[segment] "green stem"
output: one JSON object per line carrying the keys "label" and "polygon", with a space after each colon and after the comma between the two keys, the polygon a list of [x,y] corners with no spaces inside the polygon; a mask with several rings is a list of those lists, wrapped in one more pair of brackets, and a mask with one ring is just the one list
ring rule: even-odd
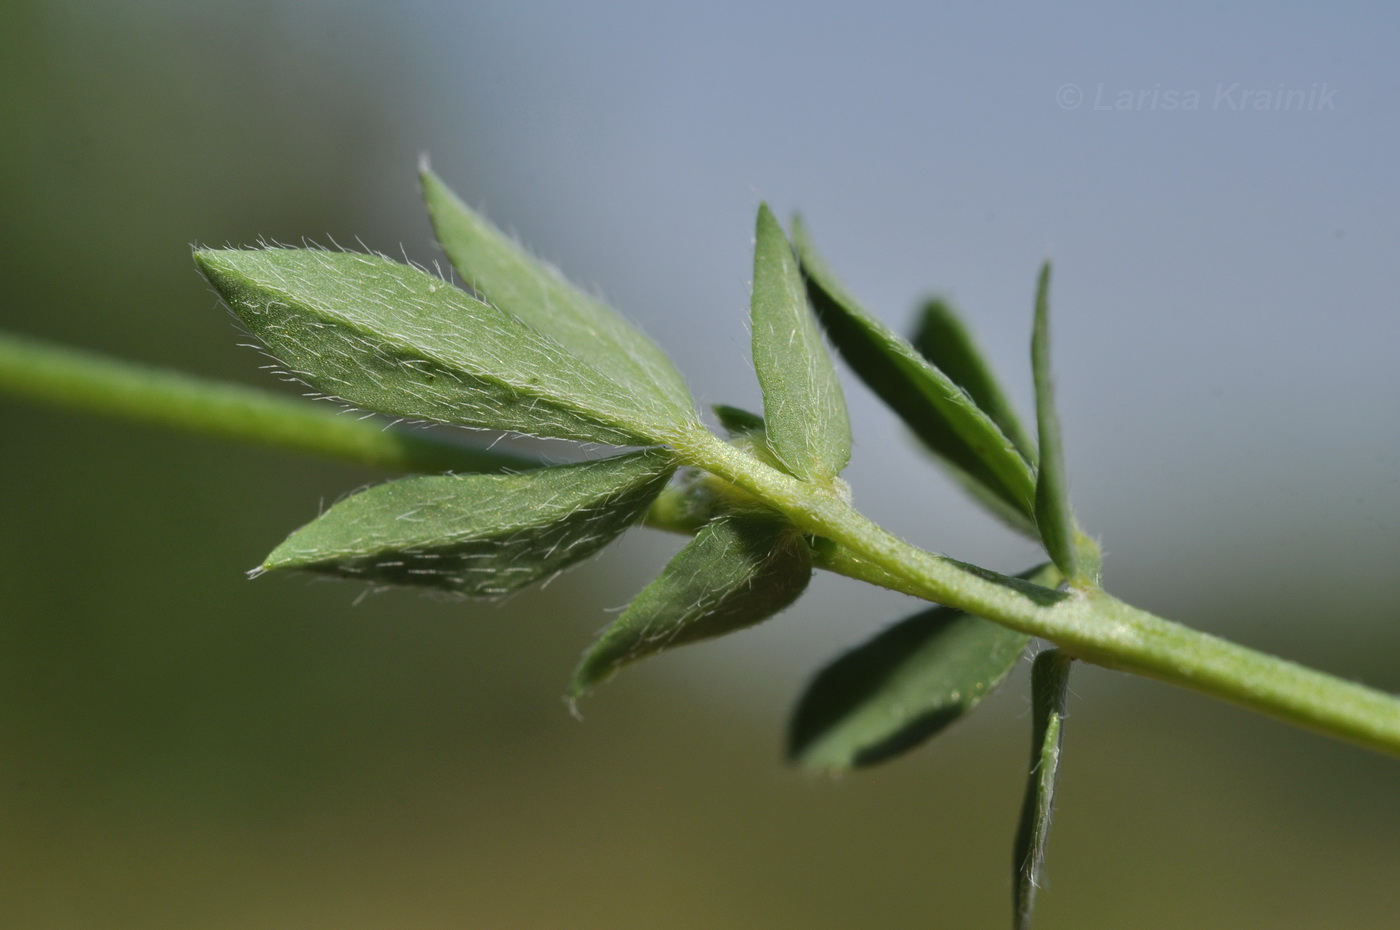
{"label": "green stem", "polygon": [[[915,548],[867,520],[834,489],[794,479],[698,428],[672,437],[671,445],[684,462],[714,474],[769,503],[819,538],[817,565],[848,576],[961,609],[1056,643],[1068,654],[1099,665],[1144,675],[1229,700],[1287,721],[1400,756],[1400,699],[1200,633],[1125,604],[1100,591],[1055,592]],[[22,337],[0,334],[0,390],[30,399],[206,435],[333,457],[367,466],[405,471],[490,471],[537,466],[540,461],[511,453],[469,447],[426,432],[406,433],[293,398],[131,364]],[[680,497],[662,496],[647,518],[651,526],[693,533],[696,521]]]}
{"label": "green stem", "polygon": [[538,466],[540,461],[508,452],[468,446],[425,431],[411,432],[387,428],[382,418],[364,419],[329,404],[316,405],[296,398],[139,365],[12,334],[0,333],[0,391],[81,411],[102,414],[200,434],[336,458],[371,467],[403,471],[497,471]]}
{"label": "green stem", "polygon": [[1101,666],[1140,674],[1221,698],[1298,725],[1390,754],[1400,755],[1400,698],[1291,663],[1176,624],[1124,603],[1097,589],[1053,592],[918,549],[893,536],[856,511],[835,490],[792,478],[729,446],[711,434],[697,430],[673,437],[673,446],[684,461],[724,478],[777,508],[804,529],[846,549],[840,562],[857,577],[865,564],[874,583],[897,582],[885,585],[977,615],[1054,643],[1068,654]]}

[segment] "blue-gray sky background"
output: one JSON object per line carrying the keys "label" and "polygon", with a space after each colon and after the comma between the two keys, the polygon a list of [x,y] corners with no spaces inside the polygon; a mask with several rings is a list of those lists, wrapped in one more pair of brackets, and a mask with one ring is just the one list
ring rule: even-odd
{"label": "blue-gray sky background", "polygon": [[[1400,381],[1391,358],[1400,340],[1400,279],[1390,258],[1400,246],[1400,193],[1391,179],[1400,147],[1400,69],[1386,52],[1399,17],[1385,5],[1177,6],[1152,12],[1106,4],[987,6],[886,3],[832,11],[774,3],[758,8],[478,3],[468,15],[449,4],[381,13],[384,30],[400,33],[430,86],[423,146],[466,197],[639,320],[676,355],[702,400],[759,405],[744,332],[753,208],[764,199],[783,215],[801,210],[833,263],[872,309],[903,327],[923,294],[952,296],[1028,406],[1027,337],[1032,279],[1041,260],[1054,260],[1055,347],[1075,504],[1111,552],[1110,579],[1177,614],[1229,628],[1241,619],[1210,614],[1213,597],[1282,573],[1301,580],[1286,596],[1323,606],[1331,595],[1300,579],[1322,575],[1334,586],[1383,589],[1400,552]],[[879,405],[851,386],[859,452],[849,475],[863,507],[926,545],[1006,567],[1031,555],[928,474]],[[1333,614],[1327,624],[1366,627],[1372,618]]]}

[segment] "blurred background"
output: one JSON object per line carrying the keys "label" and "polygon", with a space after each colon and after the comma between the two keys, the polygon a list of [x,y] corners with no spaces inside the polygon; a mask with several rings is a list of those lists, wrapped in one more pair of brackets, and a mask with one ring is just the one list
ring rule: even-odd
{"label": "blurred background", "polygon": [[[1110,5],[863,4],[858,12],[799,4],[175,2],[8,2],[0,14],[0,326],[105,352],[278,390],[192,266],[189,245],[335,239],[426,262],[438,257],[415,192],[420,153],[470,202],[627,312],[672,352],[702,401],[758,406],[745,329],[753,215],[759,201],[803,214],[831,263],[876,314],[903,329],[924,294],[951,296],[1024,404],[1032,288],[1040,260],[1055,260],[1056,367],[1076,509],[1107,547],[1106,582],[1117,595],[1166,616],[1390,690],[1400,690],[1400,620],[1392,580],[1400,555],[1400,272],[1400,62],[1393,54],[1400,13],[1387,4],[1179,5],[1147,12]],[[242,574],[322,505],[385,475],[0,401],[0,741],[0,926],[7,928],[690,928],[999,927],[1007,924],[1010,850],[1030,731],[1024,674],[926,750],[835,783],[796,776],[780,760],[785,714],[809,674],[832,655],[917,608],[905,599],[829,578],[763,629],[659,658],[626,673],[570,718],[560,698],[578,652],[681,543],[640,530],[591,565],[499,605],[444,602],[398,591],[363,599],[356,586]],[[1076,674],[1057,822],[1037,927],[1392,928],[1400,903],[1400,766],[1155,683],[1083,667]],[[848,384],[858,449],[848,475],[862,509],[920,545],[1015,572],[1036,553],[959,498],[859,385]]]}

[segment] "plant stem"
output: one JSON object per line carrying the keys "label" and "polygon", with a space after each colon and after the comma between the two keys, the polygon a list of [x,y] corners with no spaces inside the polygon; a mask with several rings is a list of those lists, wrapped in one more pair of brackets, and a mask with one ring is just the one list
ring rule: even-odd
{"label": "plant stem", "polygon": [[[668,439],[680,458],[758,496],[819,538],[816,563],[825,569],[967,611],[1055,643],[1069,655],[1103,666],[1136,673],[1219,697],[1304,727],[1400,756],[1400,699],[1178,625],[1126,604],[1099,590],[1056,592],[913,547],[872,523],[831,487],[792,478],[697,427]],[[0,391],[39,401],[217,437],[327,456],[372,467],[406,471],[493,471],[539,466],[538,460],[508,452],[475,448],[426,432],[413,434],[270,392],[150,368],[0,332]],[[647,518],[650,525],[679,532],[694,532],[694,518],[673,496],[663,495]]]}
{"label": "plant stem", "polygon": [[14,334],[0,333],[0,391],[73,409],[123,418],[209,436],[331,457],[371,467],[403,471],[498,471],[539,466],[538,460],[508,452],[464,445],[425,431],[413,433],[388,428],[382,418],[363,419],[343,409],[247,387],[209,380],[123,361]]}
{"label": "plant stem", "polygon": [[1106,667],[1136,673],[1221,698],[1292,723],[1393,755],[1400,755],[1400,698],[1291,663],[1176,624],[1126,604],[1097,589],[1054,592],[918,549],[891,535],[858,512],[834,490],[790,477],[700,430],[674,437],[673,446],[684,461],[720,476],[779,509],[803,529],[834,542],[850,553],[838,561],[858,577],[863,563],[873,569],[870,580],[891,587],[986,618],[1056,644],[1068,655]]}

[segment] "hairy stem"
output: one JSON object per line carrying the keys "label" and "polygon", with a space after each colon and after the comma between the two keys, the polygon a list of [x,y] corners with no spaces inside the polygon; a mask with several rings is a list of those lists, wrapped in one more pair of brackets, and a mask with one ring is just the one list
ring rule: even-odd
{"label": "hairy stem", "polygon": [[[670,438],[680,459],[734,484],[775,507],[819,539],[815,564],[830,571],[962,609],[1055,643],[1069,655],[1103,666],[1140,674],[1222,698],[1298,725],[1400,756],[1400,699],[1169,622],[1096,590],[1056,592],[916,548],[888,533],[857,512],[834,488],[794,479],[698,428]],[[14,335],[0,334],[0,392],[71,408],[217,437],[326,456],[367,466],[405,471],[492,471],[539,466],[538,460],[502,451],[473,448],[429,432],[407,433],[282,395],[145,367]],[[649,525],[680,532],[695,532],[695,518],[674,495],[663,495],[647,517]]]}
{"label": "hairy stem", "polygon": [[675,438],[674,446],[684,461],[723,477],[785,513],[804,529],[838,544],[849,554],[838,559],[857,578],[866,564],[873,582],[960,609],[1055,643],[1068,655],[1096,664],[1147,676],[1221,698],[1298,725],[1393,755],[1400,755],[1400,698],[1291,663],[1176,624],[1124,603],[1097,589],[1054,592],[917,549],[872,523],[831,489],[790,477],[706,433],[696,431]]}
{"label": "hairy stem", "polygon": [[430,433],[388,429],[382,418],[363,420],[337,406],[312,404],[301,399],[131,363],[22,336],[0,333],[0,391],[68,408],[177,429],[198,434],[330,457],[372,467],[403,471],[497,471],[537,466],[541,462],[516,454],[466,445]]}

